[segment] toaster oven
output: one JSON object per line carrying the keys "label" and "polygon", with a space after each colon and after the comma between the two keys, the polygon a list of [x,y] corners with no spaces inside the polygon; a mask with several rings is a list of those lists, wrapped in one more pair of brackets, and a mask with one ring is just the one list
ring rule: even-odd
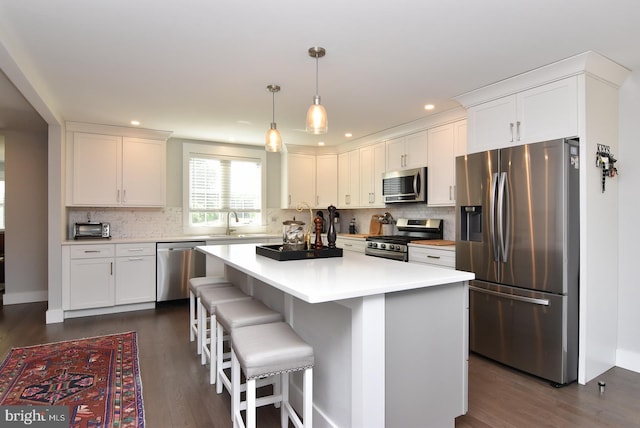
{"label": "toaster oven", "polygon": [[103,222],[87,222],[85,223],[74,223],[73,230],[73,239],[107,239],[111,238],[110,233],[110,224]]}

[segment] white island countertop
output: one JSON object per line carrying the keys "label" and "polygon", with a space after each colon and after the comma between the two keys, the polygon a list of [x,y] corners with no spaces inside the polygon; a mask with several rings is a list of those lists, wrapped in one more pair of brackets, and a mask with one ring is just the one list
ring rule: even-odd
{"label": "white island countertop", "polygon": [[345,250],[342,257],[279,261],[256,254],[256,244],[237,244],[235,245],[215,245],[196,247],[202,252],[219,258],[229,265],[295,297],[309,303],[320,303],[382,294],[466,281],[474,279],[473,273],[373,257]]}

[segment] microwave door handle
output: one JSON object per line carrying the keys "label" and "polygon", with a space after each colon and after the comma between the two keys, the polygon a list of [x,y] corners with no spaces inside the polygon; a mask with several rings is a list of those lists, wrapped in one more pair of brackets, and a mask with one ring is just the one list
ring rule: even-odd
{"label": "microwave door handle", "polygon": [[499,257],[498,244],[496,236],[496,196],[498,177],[498,173],[493,173],[490,191],[490,238],[493,249],[494,261],[499,261]]}
{"label": "microwave door handle", "polygon": [[420,173],[416,173],[414,176],[413,187],[415,193],[414,193],[416,197],[419,195],[420,191]]}

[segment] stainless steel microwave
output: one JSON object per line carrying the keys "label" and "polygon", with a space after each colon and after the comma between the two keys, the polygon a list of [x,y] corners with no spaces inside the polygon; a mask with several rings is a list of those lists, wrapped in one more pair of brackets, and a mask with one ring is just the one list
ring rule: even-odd
{"label": "stainless steel microwave", "polygon": [[423,202],[427,202],[427,167],[418,168],[387,172],[383,174],[383,197],[385,203],[396,203]]}
{"label": "stainless steel microwave", "polygon": [[95,222],[89,222],[85,223],[74,223],[73,228],[73,239],[110,239],[110,224],[102,222],[103,223]]}

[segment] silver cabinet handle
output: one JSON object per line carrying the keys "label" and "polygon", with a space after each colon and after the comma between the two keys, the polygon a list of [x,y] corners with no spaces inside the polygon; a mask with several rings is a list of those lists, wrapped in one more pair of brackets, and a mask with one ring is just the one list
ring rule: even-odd
{"label": "silver cabinet handle", "polygon": [[125,203],[126,201],[126,189],[124,190],[123,191],[122,203]]}
{"label": "silver cabinet handle", "polygon": [[110,265],[110,275],[113,275],[113,262],[111,262]]}
{"label": "silver cabinet handle", "polygon": [[427,255],[427,258],[436,259],[440,259],[440,256]]}
{"label": "silver cabinet handle", "polygon": [[496,291],[486,289],[473,286],[469,286],[469,290],[475,291],[486,294],[502,297],[507,299],[514,300],[545,306],[549,306],[550,303],[548,299],[542,299],[532,298],[515,295],[503,293]]}
{"label": "silver cabinet handle", "polygon": [[517,141],[520,141],[521,137],[520,136],[520,127],[521,123],[522,122],[518,121],[516,123],[516,137]]}
{"label": "silver cabinet handle", "polygon": [[120,203],[120,191],[118,188],[117,193],[117,201],[115,202]]}
{"label": "silver cabinet handle", "polygon": [[510,123],[510,128],[511,138],[510,142],[514,142],[514,123]]}
{"label": "silver cabinet handle", "polygon": [[127,259],[129,260],[127,261],[142,261],[145,259],[141,257],[131,257]]}

